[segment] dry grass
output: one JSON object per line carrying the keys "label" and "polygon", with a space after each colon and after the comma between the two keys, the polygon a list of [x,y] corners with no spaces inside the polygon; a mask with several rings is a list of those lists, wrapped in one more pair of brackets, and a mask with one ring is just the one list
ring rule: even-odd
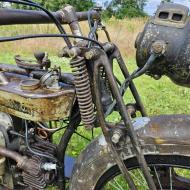
{"label": "dry grass", "polygon": [[[134,56],[135,51],[134,47],[134,43],[137,35],[142,29],[146,20],[142,18],[119,20],[113,18],[108,21],[107,20],[105,24],[107,28],[110,33],[111,38],[119,47],[124,55],[128,57],[130,56]],[[32,53],[32,52],[37,50],[48,51],[52,54],[56,54],[58,50],[65,46],[61,39],[34,39],[6,43],[1,43],[0,50],[1,53],[8,53],[12,52],[12,54]],[[1,26],[0,32],[0,36],[12,36],[24,34],[48,33],[56,33],[58,32],[54,25],[22,25],[18,26]],[[83,22],[81,25],[84,34],[87,35],[89,30],[87,23]],[[105,35],[100,32],[100,40],[105,42]],[[65,25],[66,31],[70,33],[69,27]]]}
{"label": "dry grass", "polygon": [[142,31],[145,23],[146,23],[147,19],[141,18],[130,19],[120,20],[115,20],[114,18],[110,20],[106,23],[106,25],[107,27],[112,39],[115,44],[117,44],[121,51],[124,56],[129,57],[134,56],[135,52],[134,44],[138,33]]}

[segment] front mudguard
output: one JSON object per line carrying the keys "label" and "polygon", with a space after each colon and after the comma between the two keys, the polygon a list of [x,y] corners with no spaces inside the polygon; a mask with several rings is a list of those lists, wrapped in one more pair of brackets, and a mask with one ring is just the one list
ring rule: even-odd
{"label": "front mudguard", "polygon": [[[138,118],[133,121],[133,125],[137,133],[141,147],[145,155],[169,155],[190,156],[190,115],[164,115],[148,118]],[[96,184],[102,174],[110,168],[116,164],[114,158],[109,149],[108,145],[102,135],[93,141],[82,153],[79,157],[75,165],[70,183],[69,189],[72,190],[94,190]],[[120,156],[124,161],[135,156],[133,148],[128,137],[127,137],[122,141],[120,142],[118,150]]]}

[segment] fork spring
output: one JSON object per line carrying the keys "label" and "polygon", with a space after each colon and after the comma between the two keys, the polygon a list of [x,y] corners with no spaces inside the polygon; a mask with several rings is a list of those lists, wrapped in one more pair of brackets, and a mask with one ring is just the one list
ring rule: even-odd
{"label": "fork spring", "polygon": [[71,60],[70,64],[71,66],[74,77],[74,81],[76,90],[77,97],[80,110],[81,117],[84,125],[87,128],[92,128],[95,120],[94,109],[91,90],[89,77],[85,61],[85,59],[81,57],[77,57],[77,58]]}

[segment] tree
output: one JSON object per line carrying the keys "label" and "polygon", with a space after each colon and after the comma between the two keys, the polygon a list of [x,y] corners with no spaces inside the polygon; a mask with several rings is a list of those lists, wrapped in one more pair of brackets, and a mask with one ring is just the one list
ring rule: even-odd
{"label": "tree", "polygon": [[171,0],[162,0],[162,2],[174,2]]}
{"label": "tree", "polygon": [[144,16],[146,15],[143,10],[147,0],[112,0],[110,4],[107,6],[106,15],[112,15],[119,19],[123,19],[125,17],[131,17]]}
{"label": "tree", "polygon": [[[75,7],[77,11],[81,11],[88,10],[93,7],[94,3],[92,0],[62,0],[35,0],[36,3],[38,3],[49,10],[54,11],[56,11],[60,9],[66,5],[69,4]],[[30,8],[26,6],[16,5],[14,4],[13,6],[17,8],[28,9]]]}

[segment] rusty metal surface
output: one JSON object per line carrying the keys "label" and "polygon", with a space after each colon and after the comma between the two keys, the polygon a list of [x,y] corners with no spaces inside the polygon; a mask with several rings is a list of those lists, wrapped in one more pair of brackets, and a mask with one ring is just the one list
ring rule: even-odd
{"label": "rusty metal surface", "polygon": [[[23,24],[42,24],[53,23],[53,21],[49,18],[47,14],[42,11],[26,10],[7,9],[0,9],[0,15],[1,13],[0,21],[0,25],[4,25]],[[67,19],[62,11],[58,11],[53,13],[53,15],[63,24],[68,24],[68,17]],[[88,19],[88,12],[76,12],[76,15],[79,21],[83,21]],[[100,18],[100,14],[96,11],[91,11],[91,14],[93,19],[97,19]]]}
{"label": "rusty metal surface", "polygon": [[[113,60],[116,59],[118,63],[125,78],[128,78],[130,75],[123,58],[118,47],[110,43],[108,43],[108,45],[112,45],[112,52],[109,56],[110,62],[114,63],[113,62]],[[143,117],[147,116],[147,113],[145,108],[142,102],[141,97],[140,97],[136,87],[133,81],[131,81],[129,85],[130,90],[133,95],[138,107],[140,110],[141,114]]]}
{"label": "rusty metal surface", "polygon": [[[133,122],[135,130],[136,131],[141,144],[141,148],[142,148],[145,155],[178,155],[182,157],[185,156],[190,156],[190,142],[189,138],[190,130],[190,115],[164,115],[162,116],[157,116],[149,118],[138,118],[138,122],[137,120]],[[110,149],[103,135],[94,140],[80,156],[76,164],[75,163],[74,174],[70,183],[70,190],[81,190],[85,189],[94,190],[96,184],[99,179],[104,173],[106,171],[113,166],[117,164],[114,156]],[[120,146],[118,146],[119,155],[123,160],[128,159],[135,157],[135,152],[133,147],[130,141],[129,136],[120,142]],[[95,173],[93,176],[95,168],[98,168]],[[156,139],[164,139],[164,141],[160,141]],[[83,165],[80,164],[82,161]]]}
{"label": "rusty metal surface", "polygon": [[[62,119],[69,116],[73,105],[73,100],[76,94],[78,99],[77,110],[79,105],[81,118],[88,126],[92,126],[95,122],[94,112],[97,111],[97,122],[102,128],[105,139],[101,137],[94,141],[87,149],[79,159],[75,171],[74,176],[76,180],[71,185],[71,190],[82,189],[94,190],[94,185],[103,172],[112,166],[117,164],[121,172],[125,177],[130,189],[135,190],[137,189],[133,180],[123,160],[132,157],[137,157],[137,162],[141,168],[150,190],[155,190],[156,187],[145,158],[145,154],[162,155],[172,154],[181,155],[190,155],[190,144],[188,138],[190,133],[188,130],[189,116],[165,116],[149,118],[139,118],[139,121],[132,121],[113,73],[113,59],[116,59],[120,67],[125,78],[130,78],[128,71],[125,67],[125,64],[119,52],[114,45],[107,50],[95,47],[92,55],[86,54],[87,61],[84,57],[86,43],[83,43],[83,51],[77,51],[67,56],[71,57],[71,67],[73,68],[74,82],[76,89],[76,93],[73,87],[64,87],[59,90],[52,90],[36,86],[33,90],[20,87],[22,81],[28,79],[27,74],[35,76],[34,71],[39,76],[41,71],[33,70],[33,65],[28,65],[18,64],[24,69],[26,65],[26,71],[16,69],[18,68],[3,67],[11,72],[20,72],[26,76],[22,76],[11,74],[7,74],[8,84],[0,85],[0,110],[23,119],[43,122]],[[186,84],[189,79],[189,65],[186,60],[189,54],[187,46],[186,58],[180,51],[185,51],[181,47],[187,39],[183,36],[189,31],[189,27],[187,17],[188,10],[184,7],[172,6],[163,6],[159,11],[169,11],[167,19],[160,18],[160,13],[151,21],[147,25],[147,32],[138,37],[137,48],[141,48],[137,54],[139,68],[146,62],[146,58],[150,56],[152,43],[158,36],[161,43],[156,43],[153,49],[157,53],[163,52],[167,59],[163,60],[159,59],[162,67],[157,67],[153,68],[153,74],[164,74],[170,76],[176,82],[184,80]],[[117,110],[121,114],[123,124],[117,133],[106,123],[101,98],[100,72],[101,68],[105,69],[105,72],[112,96],[116,100]],[[19,24],[46,23],[52,22],[44,13],[37,11],[4,10],[0,24]],[[72,7],[67,7],[67,9],[54,13],[55,17],[63,23],[69,24],[73,34],[82,36],[78,21],[82,20],[82,16],[87,17],[100,16],[97,13],[90,15],[86,12],[77,14]],[[69,142],[70,138],[76,129],[73,126],[74,131],[69,134],[65,131],[66,138],[62,137],[59,147],[58,154],[59,167],[58,177],[59,189],[65,189],[63,168],[62,163],[64,156],[61,156],[66,148],[65,144]],[[36,174],[39,165],[34,163],[34,170],[31,170],[31,164],[22,166],[22,169],[29,172],[24,176],[27,182],[32,177],[39,177]],[[144,117],[146,112],[135,87],[132,82],[129,86],[140,110]],[[83,165],[90,165],[91,161],[94,156],[99,160],[88,170],[83,170]],[[39,156],[47,157],[33,150],[28,146],[29,151]],[[27,139],[28,130],[27,121],[25,121],[26,139]],[[94,168],[98,168],[97,175],[92,176]],[[183,69],[178,71],[181,62],[185,63]],[[171,60],[175,60],[180,57],[176,64],[172,65]],[[92,70],[85,66],[92,62]],[[169,67],[171,71],[178,72],[174,74],[167,72]],[[92,97],[91,90],[95,93],[94,102]],[[171,34],[171,31],[175,33],[176,41]],[[181,15],[183,16],[181,20],[175,20]],[[165,32],[167,27],[171,27],[169,32]],[[40,134],[46,139],[48,134]],[[78,48],[82,47],[82,43],[78,43]],[[177,47],[173,48],[176,43],[179,43]],[[95,103],[96,110],[94,110],[93,103]],[[23,62],[22,58],[16,61]],[[91,87],[90,85],[91,79],[93,82]],[[35,148],[41,148],[41,144]],[[182,60],[180,56],[184,56]],[[0,66],[0,70],[4,68]],[[35,160],[27,160],[32,162]],[[71,127],[72,121],[69,124]],[[36,188],[40,189],[38,185]]]}
{"label": "rusty metal surface", "polygon": [[15,152],[3,147],[0,147],[0,155],[13,160],[16,161],[18,169],[22,169],[22,174],[24,183],[36,189],[44,189],[47,185],[46,180],[48,180],[47,175],[46,176],[42,169],[41,166],[43,164],[43,160],[40,158],[35,156],[31,158],[27,158],[26,156],[22,156],[22,155],[16,152]]}
{"label": "rusty metal surface", "polygon": [[[79,24],[78,20],[79,21],[75,10],[74,7],[67,5],[69,6],[67,6],[63,9],[63,13],[66,18],[68,18],[67,20],[71,29],[71,30],[73,34],[73,35],[82,36],[83,36],[82,31],[79,25]],[[81,39],[76,39],[75,38],[76,42],[81,41]]]}
{"label": "rusty metal surface", "polygon": [[176,144],[185,146],[186,145],[190,146],[190,115],[160,115],[162,116],[157,116],[150,118],[150,121],[146,124],[144,128],[140,129],[138,132],[138,136],[142,139],[148,144],[148,143],[159,144],[157,145],[164,144]]}
{"label": "rusty metal surface", "polygon": [[[168,26],[180,28],[182,28],[188,23],[189,19],[188,17],[189,9],[188,7],[178,4],[165,3],[161,3],[161,4],[158,8],[155,15],[155,19],[153,20],[152,21],[153,24]],[[182,15],[182,18],[179,20],[180,19],[176,17],[180,15]],[[167,16],[169,17],[166,17]]]}
{"label": "rusty metal surface", "polygon": [[[19,68],[18,66],[10,64],[0,63],[0,71],[4,71],[5,72],[18,74],[22,75],[26,75],[30,74],[35,78],[39,79],[48,71],[44,70],[33,70],[29,71],[25,69]],[[74,78],[72,74],[70,73],[61,73],[60,80],[60,82],[63,82],[67,84],[73,85],[74,83]]]}
{"label": "rusty metal surface", "polygon": [[161,76],[165,75],[169,77],[172,81],[179,85],[190,87],[190,82],[189,69],[190,63],[189,58],[190,54],[189,37],[189,33],[190,21],[188,15],[189,10],[187,7],[176,4],[168,3],[163,3],[158,9],[156,15],[149,20],[146,25],[142,33],[140,33],[136,41],[137,55],[136,53],[137,63],[138,67],[142,68],[146,63],[151,53],[151,48],[152,44],[156,41],[161,41],[166,44],[166,51],[163,56],[156,60],[153,65],[148,71],[147,74],[157,79],[161,78]]}
{"label": "rusty metal surface", "polygon": [[94,75],[94,84],[96,100],[96,104],[97,112],[99,119],[100,125],[102,129],[103,133],[111,151],[112,151],[118,166],[121,172],[124,176],[131,190],[135,190],[137,189],[132,178],[125,165],[121,158],[120,158],[115,146],[113,142],[111,141],[108,127],[106,123],[101,101],[100,82],[100,67],[104,67],[106,75],[107,75],[109,84],[110,86],[110,91],[112,92],[113,96],[115,99],[121,116],[124,123],[125,128],[131,141],[137,157],[138,162],[142,170],[144,176],[150,189],[155,190],[156,188],[148,168],[143,152],[139,145],[139,141],[135,132],[132,125],[130,117],[119,89],[115,78],[113,72],[112,64],[109,61],[109,59],[105,52],[99,49],[93,49],[99,53],[99,57],[95,58],[93,58],[95,64],[93,73]]}
{"label": "rusty metal surface", "polygon": [[94,111],[94,107],[93,102],[91,88],[89,78],[89,74],[86,66],[86,62],[84,58],[78,56],[74,59],[71,60],[70,63],[73,73],[75,79],[74,80],[78,102],[80,110],[81,117],[83,122],[84,126],[89,129],[93,128],[95,119]]}
{"label": "rusty metal surface", "polygon": [[0,85],[0,110],[10,114],[27,120],[36,121],[44,121],[57,120],[62,119],[69,116],[72,106],[75,92],[72,87],[63,87],[62,89],[55,91],[50,90],[41,87],[35,90],[29,91],[31,90],[22,90],[20,86],[21,81],[29,78],[21,75],[7,74],[8,81],[10,82],[6,85]]}

